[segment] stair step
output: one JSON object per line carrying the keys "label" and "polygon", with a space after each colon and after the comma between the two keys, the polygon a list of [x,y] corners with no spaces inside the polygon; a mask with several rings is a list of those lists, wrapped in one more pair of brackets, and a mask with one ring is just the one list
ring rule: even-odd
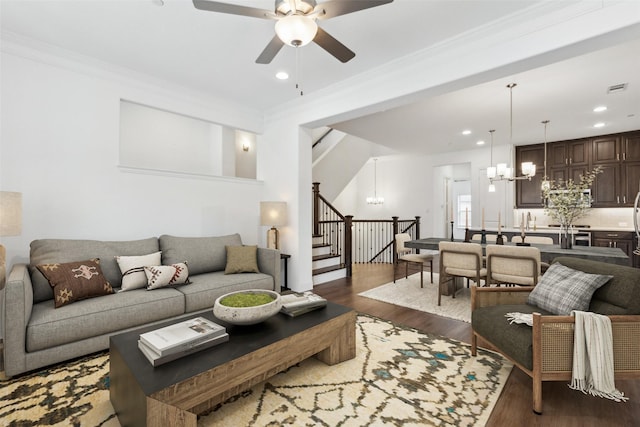
{"label": "stair step", "polygon": [[338,270],[345,268],[340,264],[337,264],[337,265],[325,267],[320,268],[312,270],[312,275],[318,275]]}
{"label": "stair step", "polygon": [[316,261],[323,260],[331,258],[340,257],[340,255],[330,254],[324,254],[320,255],[317,255],[312,257],[312,261]]}
{"label": "stair step", "polygon": [[331,254],[331,246],[329,245],[313,245],[312,250],[312,256],[316,256],[329,255]]}
{"label": "stair step", "polygon": [[335,280],[341,279],[347,277],[346,268],[338,266],[339,267],[324,268],[313,270],[314,272],[312,277],[313,285],[315,286],[320,284],[329,282]]}
{"label": "stair step", "polygon": [[312,269],[316,269],[333,266],[340,265],[341,261],[341,256],[334,254],[323,254],[319,255],[312,256]]}
{"label": "stair step", "polygon": [[332,246],[330,244],[322,243],[313,243],[312,246],[312,248],[317,248],[328,247]]}

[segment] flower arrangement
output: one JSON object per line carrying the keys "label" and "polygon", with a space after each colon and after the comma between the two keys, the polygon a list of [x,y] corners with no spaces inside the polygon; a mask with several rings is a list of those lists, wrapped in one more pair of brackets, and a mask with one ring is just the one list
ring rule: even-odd
{"label": "flower arrangement", "polygon": [[543,197],[546,201],[545,206],[545,213],[553,219],[559,222],[561,228],[564,233],[568,233],[569,228],[579,219],[586,216],[591,207],[590,199],[585,198],[585,190],[589,189],[593,183],[597,175],[602,172],[602,168],[599,166],[583,175],[581,175],[578,182],[569,179],[568,181],[557,183],[552,181],[547,185],[542,188]]}

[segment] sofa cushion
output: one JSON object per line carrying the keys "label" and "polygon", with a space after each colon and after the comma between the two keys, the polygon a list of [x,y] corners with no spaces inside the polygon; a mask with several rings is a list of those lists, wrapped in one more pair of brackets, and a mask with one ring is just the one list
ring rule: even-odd
{"label": "sofa cushion", "polygon": [[609,275],[591,274],[570,268],[558,263],[552,264],[528,297],[527,303],[544,309],[558,315],[571,315],[572,310],[587,311],[594,292],[614,276]]}
{"label": "sofa cushion", "polygon": [[99,259],[86,260],[67,263],[42,264],[37,266],[38,270],[46,277],[50,285],[53,289],[55,307],[58,308],[77,301],[98,296],[112,294],[113,289],[102,273]]}
{"label": "sofa cushion", "polygon": [[101,258],[101,267],[104,275],[113,288],[121,287],[121,272],[114,257],[121,255],[139,255],[148,254],[159,250],[158,239],[154,237],[148,239],[129,241],[104,241],[57,239],[44,239],[31,241],[30,262],[29,268],[34,292],[34,302],[38,302],[53,299],[53,292],[47,280],[36,267],[40,264],[63,263],[94,258]]}
{"label": "sofa cushion", "polygon": [[601,314],[609,315],[640,314],[640,269],[627,266],[616,265],[602,262],[570,257],[560,257],[555,259],[553,263],[558,262],[566,266],[589,273],[596,274],[612,274],[614,277],[594,293],[588,310]]}
{"label": "sofa cushion", "polygon": [[156,266],[161,264],[161,252],[159,251],[151,254],[136,256],[116,256],[116,260],[122,274],[121,291],[126,291],[134,289],[143,288],[147,286],[148,280],[143,267],[150,266]]}
{"label": "sofa cushion", "polygon": [[511,312],[517,312],[529,314],[537,312],[543,315],[550,315],[551,313],[534,306],[522,304],[524,305],[498,305],[478,308],[472,312],[471,319],[472,326],[474,331],[498,348],[503,353],[530,370],[533,368],[532,360],[532,328],[524,324],[509,323],[505,315]]}
{"label": "sofa cushion", "polygon": [[107,296],[79,301],[71,305],[55,309],[52,300],[34,304],[26,335],[27,352],[41,350],[105,334],[111,333],[180,315],[184,313],[184,295],[171,287],[150,292],[143,289],[138,289],[126,292],[120,292]]}
{"label": "sofa cushion", "polygon": [[226,246],[226,254],[227,258],[225,270],[225,274],[248,273],[260,273],[257,263],[257,245],[250,245],[248,246]]}
{"label": "sofa cushion", "polygon": [[216,298],[227,293],[235,291],[254,289],[259,289],[274,290],[274,280],[272,276],[261,273],[242,273],[230,275],[225,275],[223,271],[219,271],[190,277],[191,283],[187,286],[174,288],[185,294],[186,312],[191,312],[205,309],[212,308]]}
{"label": "sofa cushion", "polygon": [[241,239],[239,234],[210,237],[178,237],[166,235],[160,236],[159,240],[162,253],[162,265],[170,265],[187,261],[189,266],[190,274],[195,275],[216,271],[224,271],[226,264],[226,250],[225,246],[229,245],[234,246],[242,245]]}
{"label": "sofa cushion", "polygon": [[189,283],[189,271],[186,263],[180,263],[167,266],[152,266],[144,267],[144,271],[147,278],[147,290],[158,289],[164,287],[185,284]]}

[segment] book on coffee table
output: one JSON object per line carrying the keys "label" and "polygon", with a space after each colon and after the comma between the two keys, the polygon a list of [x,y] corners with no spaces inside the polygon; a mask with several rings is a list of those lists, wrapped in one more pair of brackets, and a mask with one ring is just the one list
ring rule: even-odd
{"label": "book on coffee table", "polygon": [[327,300],[320,296],[309,291],[302,293],[295,293],[283,295],[281,297],[282,305],[281,312],[289,316],[294,317],[323,307],[327,305]]}
{"label": "book on coffee table", "polygon": [[138,340],[138,347],[144,355],[154,367],[158,366],[191,354],[214,346],[228,341],[230,336],[226,333],[213,337],[209,339],[186,347],[182,347],[180,351],[172,353],[162,356],[153,349],[145,344],[142,340]]}
{"label": "book on coffee table", "polygon": [[197,318],[184,321],[165,327],[148,332],[140,335],[139,340],[161,357],[167,356],[174,353],[179,353],[192,348],[197,345],[226,334],[226,328],[203,317],[197,317]]}

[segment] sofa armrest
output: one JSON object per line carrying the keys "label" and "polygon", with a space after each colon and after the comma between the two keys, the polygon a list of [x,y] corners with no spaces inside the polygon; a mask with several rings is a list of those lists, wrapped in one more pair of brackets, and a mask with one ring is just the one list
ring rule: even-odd
{"label": "sofa armrest", "polygon": [[15,264],[10,273],[3,291],[3,317],[2,322],[4,345],[4,364],[5,372],[9,376],[26,370],[26,335],[27,325],[31,316],[33,304],[33,290],[27,264]]}
{"label": "sofa armrest", "polygon": [[281,264],[280,251],[273,249],[259,247],[257,251],[257,255],[258,267],[261,272],[272,276],[274,280],[274,291],[279,292],[281,291]]}
{"label": "sofa armrest", "polygon": [[525,304],[530,293],[535,288],[532,286],[521,286],[519,287],[471,287],[471,311],[475,310],[476,308],[499,305],[514,304]]}
{"label": "sofa armrest", "polygon": [[[561,375],[570,376],[572,369],[574,333],[574,324],[575,318],[571,316],[552,316],[533,313],[533,342],[534,360],[536,360],[535,354],[538,353],[539,367],[542,374]],[[630,378],[640,378],[640,315],[610,315],[613,341],[614,369],[617,375],[621,378],[626,375]]]}

